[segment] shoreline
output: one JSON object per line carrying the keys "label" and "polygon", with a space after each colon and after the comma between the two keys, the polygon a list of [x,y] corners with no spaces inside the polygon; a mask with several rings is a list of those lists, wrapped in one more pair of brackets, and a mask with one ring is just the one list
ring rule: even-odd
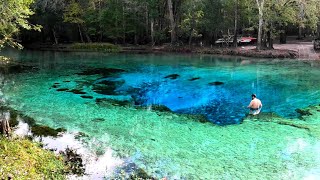
{"label": "shoreline", "polygon": [[295,59],[299,58],[299,52],[295,50],[289,49],[280,49],[264,50],[260,50],[252,49],[252,46],[240,46],[236,48],[232,47],[196,47],[182,46],[178,47],[166,46],[153,46],[155,47],[147,46],[119,46],[119,50],[114,52],[107,50],[83,49],[75,49],[71,48],[71,44],[46,45],[46,44],[34,44],[30,45],[25,45],[25,49],[30,50],[48,51],[69,52],[90,52],[113,53],[121,53],[144,54],[160,54],[169,53],[192,54],[199,54],[218,55],[237,56],[259,58],[278,58],[282,59],[284,58]]}

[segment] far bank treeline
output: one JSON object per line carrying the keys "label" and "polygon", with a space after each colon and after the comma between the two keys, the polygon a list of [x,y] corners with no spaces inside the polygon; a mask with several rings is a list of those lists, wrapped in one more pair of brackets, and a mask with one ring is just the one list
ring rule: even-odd
{"label": "far bank treeline", "polygon": [[[32,24],[42,26],[41,32],[29,31],[23,31],[19,36],[23,43],[52,43],[89,42],[109,42],[117,44],[137,44],[160,45],[164,43],[171,43],[175,45],[184,45],[196,43],[203,43],[207,45],[213,44],[216,39],[226,34],[233,35],[236,43],[236,37],[240,35],[246,35],[259,36],[258,41],[258,49],[263,48],[272,48],[274,38],[280,36],[280,40],[285,43],[287,33],[296,33],[301,39],[305,33],[319,36],[320,26],[319,22],[320,14],[320,0],[34,0],[30,7],[34,13],[28,21]],[[25,0],[29,2],[33,0]]]}

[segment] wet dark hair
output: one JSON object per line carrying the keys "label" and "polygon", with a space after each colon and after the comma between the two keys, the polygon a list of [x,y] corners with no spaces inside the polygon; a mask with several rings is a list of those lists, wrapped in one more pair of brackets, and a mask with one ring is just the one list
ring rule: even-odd
{"label": "wet dark hair", "polygon": [[256,98],[256,94],[252,94],[251,96]]}

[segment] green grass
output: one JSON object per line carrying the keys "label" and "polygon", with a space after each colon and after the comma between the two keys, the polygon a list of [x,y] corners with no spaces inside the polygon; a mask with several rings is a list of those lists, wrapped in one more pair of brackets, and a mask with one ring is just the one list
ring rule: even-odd
{"label": "green grass", "polygon": [[109,52],[118,52],[120,51],[120,47],[116,45],[108,43],[76,43],[71,45],[71,49],[88,50],[98,51]]}
{"label": "green grass", "polygon": [[55,156],[52,152],[42,149],[39,144],[30,141],[25,139],[16,139],[12,140],[4,138],[0,134],[0,179],[7,179],[9,178],[14,179],[66,179],[65,174],[64,176],[65,169],[62,156]]}

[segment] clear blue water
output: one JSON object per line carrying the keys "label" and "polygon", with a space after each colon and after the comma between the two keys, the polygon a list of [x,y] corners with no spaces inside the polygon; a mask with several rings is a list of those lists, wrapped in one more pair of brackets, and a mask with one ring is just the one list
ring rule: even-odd
{"label": "clear blue water", "polygon": [[[44,78],[38,74],[52,75],[51,79],[55,77],[57,82],[63,77],[75,77],[78,88],[82,89],[93,97],[92,102],[96,98],[107,98],[132,101],[134,105],[165,105],[173,111],[179,113],[204,115],[215,124],[224,125],[240,123],[248,111],[246,107],[250,101],[250,95],[255,92],[263,104],[263,112],[274,112],[284,117],[291,118],[297,117],[296,109],[319,103],[320,91],[320,78],[319,62],[312,61],[282,60],[265,59],[260,60],[244,58],[228,58],[200,55],[117,55],[90,53],[69,53],[25,51],[18,53],[6,50],[5,54],[19,61],[40,67],[40,71],[28,74],[27,78]],[[85,79],[93,75],[79,75],[84,71],[96,68],[117,68],[125,71],[109,75],[97,75],[89,81]],[[111,82],[115,85],[112,93],[95,91],[94,86],[104,81]],[[82,83],[81,78],[88,83]],[[19,80],[23,81],[19,74]],[[68,78],[69,82],[74,79]]]}
{"label": "clear blue water", "polygon": [[[236,58],[219,57],[204,55],[177,55],[173,54],[151,55],[104,54],[98,53],[73,53],[26,51],[5,51],[1,53],[23,63],[36,66],[40,70],[6,75],[4,82],[1,86],[0,98],[4,98],[10,106],[35,119],[37,123],[56,128],[62,127],[73,133],[82,132],[88,136],[82,138],[83,145],[99,157],[111,147],[114,156],[124,158],[125,162],[144,169],[149,174],[159,179],[166,177],[170,179],[249,179],[296,179],[307,179],[311,177],[320,177],[319,140],[304,129],[269,122],[249,121],[239,124],[248,111],[245,107],[250,103],[252,93],[256,93],[263,104],[262,112],[273,112],[287,118],[294,118],[298,116],[295,109],[320,103],[320,63],[316,61]],[[205,115],[212,123],[200,123],[187,116],[152,111],[136,108],[136,106],[164,105],[177,113],[198,114]],[[103,98],[129,101],[131,105],[123,107],[104,103]],[[105,170],[97,160],[91,169]],[[311,121],[313,130],[317,130],[317,116]],[[77,93],[67,92],[76,89]],[[106,72],[104,68],[113,68]],[[67,138],[61,141],[69,142]],[[221,125],[228,126],[217,126],[213,123]]]}

